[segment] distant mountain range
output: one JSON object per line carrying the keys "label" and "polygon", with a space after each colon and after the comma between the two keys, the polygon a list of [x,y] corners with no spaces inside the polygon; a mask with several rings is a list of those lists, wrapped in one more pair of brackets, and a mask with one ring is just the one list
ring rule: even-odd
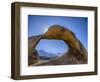
{"label": "distant mountain range", "polygon": [[39,55],[40,59],[47,60],[58,57],[59,55],[51,53],[49,53],[43,50],[37,50]]}

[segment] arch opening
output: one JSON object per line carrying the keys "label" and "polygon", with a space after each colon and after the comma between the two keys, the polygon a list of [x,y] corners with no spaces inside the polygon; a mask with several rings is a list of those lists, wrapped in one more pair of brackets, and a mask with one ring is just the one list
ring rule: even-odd
{"label": "arch opening", "polygon": [[59,57],[65,54],[68,50],[68,45],[62,40],[57,40],[53,39],[51,40],[45,39],[41,39],[38,44],[37,44],[35,48],[38,53],[39,57],[39,61],[47,61],[51,59]]}

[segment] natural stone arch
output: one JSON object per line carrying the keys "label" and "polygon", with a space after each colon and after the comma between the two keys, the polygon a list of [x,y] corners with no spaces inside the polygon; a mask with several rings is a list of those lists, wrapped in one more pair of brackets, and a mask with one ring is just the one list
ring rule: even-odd
{"label": "natural stone arch", "polygon": [[[51,26],[45,34],[40,35],[29,38],[29,43],[27,44],[29,44],[28,48],[29,48],[28,52],[29,56],[36,56],[37,58],[36,60],[38,61],[38,52],[37,55],[35,54],[37,51],[35,49],[36,46],[41,39],[47,39],[51,40],[53,39],[62,40],[67,44],[69,48],[68,52],[59,58],[53,59],[48,61],[48,62],[36,64],[34,65],[56,65],[61,64],[59,65],[64,64],[82,64],[87,63],[87,51],[82,44],[77,38],[74,33],[70,30],[62,26],[58,25],[55,25]],[[31,59],[34,61],[36,59]],[[32,62],[33,64],[36,62]]]}

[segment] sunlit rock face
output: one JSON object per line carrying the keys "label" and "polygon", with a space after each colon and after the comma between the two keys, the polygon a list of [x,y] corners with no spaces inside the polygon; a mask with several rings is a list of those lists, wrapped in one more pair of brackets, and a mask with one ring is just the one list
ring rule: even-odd
{"label": "sunlit rock face", "polygon": [[51,26],[45,34],[45,38],[50,39],[54,38],[55,39],[59,39],[63,40],[69,44],[67,45],[71,45],[69,46],[79,49],[78,40],[77,42],[76,37],[74,33],[68,29],[62,26],[58,25],[54,25],[52,26]]}
{"label": "sunlit rock face", "polygon": [[[72,31],[62,26],[58,25],[54,25],[50,27],[47,32],[41,35],[31,37],[30,39],[29,37],[28,46],[28,55],[31,56],[36,55],[36,54],[34,54],[36,45],[38,44],[41,39],[45,39],[52,40],[52,39],[63,40],[68,46],[69,50],[64,54],[60,57],[55,58],[50,60],[46,62],[44,62],[35,63],[36,61],[38,62],[39,58],[40,57],[37,57],[38,58],[32,60],[32,61],[36,60],[34,63],[33,61],[33,64],[38,66],[39,65],[60,65],[75,64],[86,64],[87,62],[87,51],[84,47],[82,43],[80,42]],[[37,54],[37,55],[37,56],[39,55]]]}

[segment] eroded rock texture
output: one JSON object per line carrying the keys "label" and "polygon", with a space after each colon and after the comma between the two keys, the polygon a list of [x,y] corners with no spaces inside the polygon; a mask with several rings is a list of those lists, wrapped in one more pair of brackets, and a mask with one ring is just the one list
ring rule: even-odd
{"label": "eroded rock texture", "polygon": [[[86,64],[87,62],[87,58],[88,60],[87,55],[87,51],[84,47],[82,43],[80,42],[72,31],[62,26],[58,25],[55,25],[51,26],[45,34],[40,35],[29,38],[28,48],[30,49],[28,51],[29,57],[33,57],[31,64],[33,64],[37,66],[40,65],[60,65],[75,64]],[[63,55],[60,57],[55,58],[50,60],[48,60],[48,62],[39,63],[35,63],[38,62],[39,57],[38,52],[37,54],[35,48],[38,43],[41,39],[47,39],[51,40],[53,39],[62,40],[67,44],[69,48],[68,52],[67,52]],[[32,56],[36,56],[35,58]]]}

